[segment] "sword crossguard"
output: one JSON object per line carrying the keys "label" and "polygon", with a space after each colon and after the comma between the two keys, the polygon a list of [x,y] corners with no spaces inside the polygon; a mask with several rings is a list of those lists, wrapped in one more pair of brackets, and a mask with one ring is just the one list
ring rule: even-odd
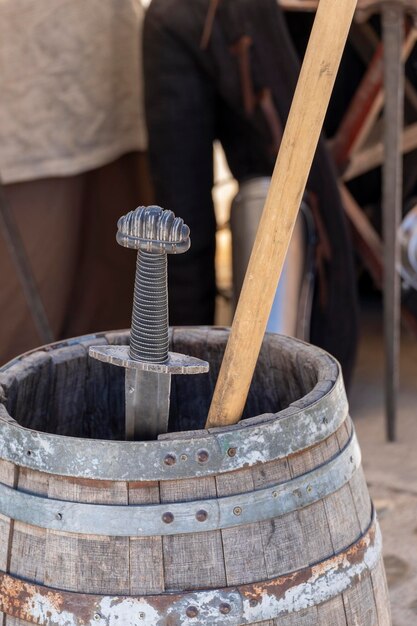
{"label": "sword crossguard", "polygon": [[172,352],[169,352],[168,360],[164,363],[151,363],[144,361],[139,361],[131,359],[129,352],[129,346],[125,345],[101,345],[89,347],[89,356],[102,362],[137,371],[152,372],[159,375],[192,375],[206,373],[209,371],[209,364],[205,361],[198,358]]}

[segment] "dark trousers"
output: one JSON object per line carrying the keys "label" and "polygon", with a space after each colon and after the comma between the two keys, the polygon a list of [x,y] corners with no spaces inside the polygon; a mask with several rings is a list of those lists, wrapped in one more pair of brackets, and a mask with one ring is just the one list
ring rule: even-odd
{"label": "dark trousers", "polygon": [[[270,175],[276,158],[276,146],[270,124],[261,105],[262,95],[267,91],[271,94],[279,119],[285,124],[298,74],[298,62],[281,13],[275,0],[223,0],[217,13],[207,49],[202,49],[200,44],[210,0],[153,0],[145,18],[144,48],[146,112],[149,136],[150,165],[155,187],[157,203],[181,216],[191,228],[192,248],[188,254],[169,259],[171,324],[209,324],[213,323],[215,290],[214,259],[216,226],[211,193],[213,182],[212,144],[215,139],[221,140],[232,173],[238,181],[259,175]],[[353,364],[357,337],[357,308],[351,246],[348,238],[334,170],[323,142],[317,152],[308,186],[317,198],[321,220],[326,230],[326,241],[330,242],[330,253],[321,258],[320,284],[316,294],[311,327],[312,341],[328,350],[340,359],[348,377]],[[249,62],[250,94],[243,84],[242,75],[248,68],[243,53],[238,53],[242,37],[250,37]],[[254,106],[248,111],[247,95],[252,97]]]}

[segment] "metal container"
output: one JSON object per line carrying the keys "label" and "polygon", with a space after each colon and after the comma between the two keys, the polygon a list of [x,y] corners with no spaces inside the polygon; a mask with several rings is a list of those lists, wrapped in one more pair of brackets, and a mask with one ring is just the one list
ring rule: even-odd
{"label": "metal container", "polygon": [[403,220],[399,229],[398,236],[400,244],[401,256],[401,262],[399,270],[406,286],[411,287],[417,290],[417,206],[414,206],[406,215]]}
{"label": "metal container", "polygon": [[228,335],[227,329],[172,329],[170,349],[210,361],[210,373],[195,377],[172,377],[170,432],[153,441],[124,441],[124,370],[87,358],[90,344],[127,344],[126,332],[80,338],[35,350],[7,364],[0,373],[0,608],[3,626],[34,624],[46,626],[129,626],[232,625],[387,626],[391,625],[378,526],[362,472],[359,448],[350,418],[339,365],[331,356],[300,341],[270,334],[266,336],[248,398],[244,419],[235,426],[207,431],[203,428]]}
{"label": "metal container", "polygon": [[[310,332],[310,324],[314,283],[313,263],[314,259],[314,226],[309,207],[303,200],[273,304],[267,327],[268,331],[296,337],[308,341]],[[234,303],[236,307],[241,289],[271,180],[269,177],[260,177],[247,180],[240,184],[239,191],[232,204],[230,221],[232,237],[232,255]]]}

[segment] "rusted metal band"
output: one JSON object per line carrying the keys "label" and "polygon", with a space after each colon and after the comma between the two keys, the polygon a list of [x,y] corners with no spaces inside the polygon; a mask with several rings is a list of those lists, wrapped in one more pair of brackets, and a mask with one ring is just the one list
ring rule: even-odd
{"label": "rusted metal band", "polygon": [[192,626],[196,624],[209,624],[213,626],[239,626],[273,619],[321,604],[339,595],[368,575],[377,565],[381,557],[381,538],[378,525],[373,515],[372,523],[366,533],[346,550],[318,564],[270,580],[222,589],[144,596],[104,596],[63,591],[29,583],[5,573],[0,573],[0,610],[7,615],[35,624],[46,626],[85,626],[119,624],[126,626]]}
{"label": "rusted metal band", "polygon": [[[282,411],[274,414],[270,413],[245,420],[231,427],[197,431],[179,433],[175,439],[162,437],[157,441],[134,442],[118,441],[106,441],[62,436],[35,431],[21,427],[8,413],[4,405],[0,404],[0,458],[22,467],[62,476],[103,480],[142,481],[159,481],[215,475],[283,458],[302,451],[325,440],[336,431],[347,417],[348,407],[342,376],[340,370],[336,381],[320,381],[311,392]],[[77,344],[91,344],[92,336],[71,341],[71,345]],[[0,370],[0,387],[2,371],[11,372],[18,362],[14,361]],[[304,343],[294,340],[296,348],[302,353]],[[99,340],[103,336],[98,334],[95,338]]]}
{"label": "rusted metal band", "polygon": [[45,529],[89,535],[120,536],[141,536],[168,535],[203,532],[228,528],[276,518],[293,511],[301,509],[336,492],[351,479],[361,462],[361,453],[354,433],[343,451],[331,460],[311,471],[287,482],[242,494],[196,501],[146,505],[106,505],[71,502],[47,498],[16,490],[0,483],[0,514],[12,519]]}

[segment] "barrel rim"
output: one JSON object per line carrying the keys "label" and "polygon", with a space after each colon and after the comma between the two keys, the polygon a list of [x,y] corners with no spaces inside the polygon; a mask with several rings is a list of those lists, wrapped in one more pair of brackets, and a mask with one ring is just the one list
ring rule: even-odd
{"label": "barrel rim", "polygon": [[[105,480],[144,481],[171,480],[224,473],[283,458],[307,449],[325,440],[341,426],[348,414],[348,405],[340,366],[336,359],[320,348],[313,347],[300,340],[272,334],[267,334],[272,341],[289,341],[298,345],[298,349],[310,354],[314,351],[315,358],[323,361],[329,371],[329,358],[332,366],[328,377],[318,381],[310,392],[281,411],[255,416],[228,427],[205,430],[175,432],[152,441],[136,442],[78,438],[36,431],[22,426],[9,414],[4,404],[0,403],[0,421],[2,433],[0,440],[0,458],[22,467],[66,477]],[[10,373],[26,359],[76,345],[82,346],[86,350],[97,341],[112,343],[125,338],[126,332],[98,333],[59,342],[29,351],[0,368],[0,387],[2,374]],[[186,328],[188,334],[205,327]],[[229,333],[224,327],[216,328]]]}

